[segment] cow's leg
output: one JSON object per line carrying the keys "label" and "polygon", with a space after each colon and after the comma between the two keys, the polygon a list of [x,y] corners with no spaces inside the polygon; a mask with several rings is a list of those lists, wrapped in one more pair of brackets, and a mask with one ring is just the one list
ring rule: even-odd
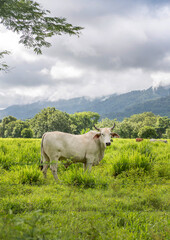
{"label": "cow's leg", "polygon": [[49,165],[50,160],[48,156],[44,153],[42,156],[43,162],[43,166],[42,171],[45,178],[46,178],[47,174],[47,172]]}
{"label": "cow's leg", "polygon": [[52,157],[54,158],[50,158],[50,168],[55,179],[56,180],[60,180],[58,178],[57,171],[58,161],[59,157],[57,156]]}
{"label": "cow's leg", "polygon": [[86,162],[84,163],[83,164],[84,171],[88,170],[87,169],[87,165]]}
{"label": "cow's leg", "polygon": [[92,168],[93,163],[89,162],[87,162],[86,165],[86,170],[89,170],[90,173]]}
{"label": "cow's leg", "polygon": [[93,163],[94,163],[94,158],[90,156],[86,158],[86,163],[84,163],[84,170],[86,171],[87,170],[91,171]]}

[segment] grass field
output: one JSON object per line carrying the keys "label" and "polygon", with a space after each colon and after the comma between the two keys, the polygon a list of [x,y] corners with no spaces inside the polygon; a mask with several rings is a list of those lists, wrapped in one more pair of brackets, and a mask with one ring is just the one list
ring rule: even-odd
{"label": "grass field", "polygon": [[126,240],[140,240],[150,239],[159,240],[170,239],[169,205],[170,201],[169,187],[170,173],[170,142],[167,144],[160,142],[150,143],[148,139],[138,143],[133,140],[115,139],[111,146],[107,148],[105,156],[99,166],[95,166],[90,174],[87,172],[84,173],[82,164],[75,164],[65,169],[61,162],[58,169],[60,181],[56,184],[49,169],[46,181],[39,168],[40,156],[40,140],[34,139],[0,139],[0,240],[6,240],[10,239],[21,240],[46,240],[56,240],[60,239],[69,240],[77,239],[84,240],[117,239]]}

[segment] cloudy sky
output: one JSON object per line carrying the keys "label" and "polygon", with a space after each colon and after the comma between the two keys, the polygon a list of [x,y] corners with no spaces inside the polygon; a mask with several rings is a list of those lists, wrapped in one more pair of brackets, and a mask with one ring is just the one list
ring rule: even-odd
{"label": "cloudy sky", "polygon": [[51,11],[52,15],[60,17],[66,17],[68,22],[83,27],[80,37],[63,35],[51,38],[52,47],[48,49],[43,49],[43,55],[35,55],[33,50],[28,50],[23,45],[18,44],[19,36],[7,30],[2,26],[0,26],[0,51],[6,49],[11,51],[11,55],[5,58],[6,62],[10,65],[11,71],[7,73],[0,73],[0,109],[15,104],[22,104],[29,103],[40,100],[50,100],[67,99],[75,97],[86,96],[93,98],[98,96],[102,96],[114,93],[123,93],[128,91],[145,89],[151,86],[166,85],[170,85],[170,1],[160,0],[87,0],[39,0],[43,7]]}

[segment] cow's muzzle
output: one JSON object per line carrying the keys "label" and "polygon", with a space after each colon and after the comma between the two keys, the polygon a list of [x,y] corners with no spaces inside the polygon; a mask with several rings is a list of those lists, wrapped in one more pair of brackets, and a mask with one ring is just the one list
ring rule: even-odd
{"label": "cow's muzzle", "polygon": [[111,142],[107,142],[106,145],[106,146],[110,146],[111,144]]}

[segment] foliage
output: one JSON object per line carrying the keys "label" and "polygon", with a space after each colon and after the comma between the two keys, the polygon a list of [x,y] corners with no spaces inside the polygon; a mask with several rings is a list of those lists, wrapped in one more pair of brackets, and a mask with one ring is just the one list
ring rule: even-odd
{"label": "foliage", "polygon": [[3,137],[7,137],[5,138],[10,137],[17,138],[22,137],[22,133],[21,135],[23,129],[25,129],[29,127],[28,123],[24,121],[18,120],[15,118],[11,116],[7,117],[3,119],[1,124],[0,127],[0,136]]}
{"label": "foliage", "polygon": [[64,112],[57,110],[56,109],[52,107],[52,108],[48,107],[48,108],[42,110],[40,113],[36,114],[34,118],[29,121],[31,129],[33,129],[35,138],[36,137],[40,137],[42,136],[44,132],[51,131],[60,131],[64,132],[80,134],[80,133],[83,129],[90,128],[98,121],[99,117],[98,113],[86,112],[78,113],[74,114],[70,114],[70,115]]}
{"label": "foliage", "polygon": [[[5,63],[7,62],[1,61],[0,62],[0,71],[5,71],[6,72],[9,70],[9,66]],[[0,59],[4,58],[5,55],[9,55],[11,53],[9,51],[5,50],[2,52],[0,52]]]}
{"label": "foliage", "polygon": [[[32,137],[40,138],[44,132],[51,131],[59,131],[66,132],[74,134],[83,134],[92,129],[93,129],[94,123],[98,128],[107,127],[111,127],[116,123],[114,130],[117,133],[123,138],[135,138],[139,137],[148,138],[169,138],[170,119],[167,117],[163,117],[157,116],[150,112],[146,113],[132,115],[130,118],[126,118],[121,122],[117,121],[117,119],[111,120],[107,118],[103,119],[99,122],[99,114],[92,112],[83,112],[72,114],[68,114],[64,112],[58,110],[53,107],[49,107],[44,109],[39,113],[35,115],[32,119],[25,121],[18,120],[14,117],[10,116],[4,118],[0,124],[0,137]],[[25,131],[24,136],[22,131]]]}
{"label": "foliage", "polygon": [[154,127],[145,126],[141,128],[138,134],[139,137],[144,138],[156,138],[157,136],[156,131]]}
{"label": "foliage", "polygon": [[9,123],[17,120],[16,118],[12,116],[7,116],[9,117],[4,117],[2,121],[2,124],[3,126]]}
{"label": "foliage", "polygon": [[70,128],[71,123],[70,119],[69,114],[59,111],[52,107],[53,108],[48,107],[48,108],[42,110],[40,113],[36,114],[34,118],[30,120],[30,126],[34,133],[35,138],[36,137],[40,137],[42,136],[44,132],[51,131],[57,131],[55,130],[66,132],[71,132],[71,126]]}
{"label": "foliage", "polygon": [[26,138],[32,138],[33,137],[33,133],[32,129],[28,128],[24,128],[21,132],[21,137]]}
{"label": "foliage", "polygon": [[166,136],[169,140],[170,138],[170,128],[166,129]]}
{"label": "foliage", "polygon": [[164,135],[166,131],[166,128],[167,130],[169,126],[170,128],[170,119],[167,117],[158,117],[157,120],[156,124],[155,129],[159,138],[161,138],[163,133]]}
{"label": "foliage", "polygon": [[[43,180],[43,175],[38,168],[40,160],[40,139],[0,139],[0,154],[1,158],[0,165],[0,239],[4,240],[21,239],[29,240],[32,239],[65,239],[69,240],[74,239],[88,240],[97,239],[113,239],[113,235],[115,240],[128,239],[132,240],[137,239],[149,240],[158,239],[169,240],[169,224],[168,220],[170,167],[169,161],[170,157],[169,148],[170,143],[166,144],[159,142],[152,143],[148,140],[138,143],[134,140],[124,139],[114,139],[112,145],[106,149],[105,157],[98,166],[94,166],[91,173],[85,172],[84,174],[82,164],[73,164],[66,169],[59,162],[59,174],[60,182],[56,183],[53,178],[51,171],[48,171],[47,179]],[[120,171],[115,174],[115,167],[119,167]],[[4,163],[1,159],[5,159],[7,167],[4,168]]]}
{"label": "foliage", "polygon": [[44,109],[39,113],[35,115],[35,117],[29,120],[25,121],[18,120],[15,118],[11,116],[3,118],[2,123],[0,123],[0,137],[24,137],[29,138],[33,136],[38,138],[42,136],[44,132],[51,131],[60,131],[64,132],[80,134],[83,129],[92,129],[93,125],[97,122],[99,118],[99,114],[91,112],[85,112],[73,114],[68,114],[64,112],[58,110],[53,107],[49,107],[45,109]]}
{"label": "foliage", "polygon": [[[118,119],[113,119],[113,120],[106,118],[104,119],[103,119],[97,124],[95,125],[99,128],[102,128],[109,127],[113,126],[115,122],[116,124],[117,120]],[[116,125],[117,127],[117,124]]]}
{"label": "foliage", "polygon": [[156,115],[151,112],[143,112],[145,113],[132,115],[130,118],[125,118],[122,122],[118,122],[116,125],[116,130],[119,135],[124,138],[134,138],[138,137],[149,138],[161,138],[166,133],[166,129],[169,128],[170,124],[170,119],[167,117],[161,117]]}
{"label": "foliage", "polygon": [[70,117],[71,117],[72,125],[76,126],[75,127],[74,131],[73,132],[73,133],[78,134],[82,131],[80,130],[87,129],[92,129],[94,125],[95,124],[97,123],[100,117],[98,113],[90,112],[81,112],[79,113],[71,114]]}

